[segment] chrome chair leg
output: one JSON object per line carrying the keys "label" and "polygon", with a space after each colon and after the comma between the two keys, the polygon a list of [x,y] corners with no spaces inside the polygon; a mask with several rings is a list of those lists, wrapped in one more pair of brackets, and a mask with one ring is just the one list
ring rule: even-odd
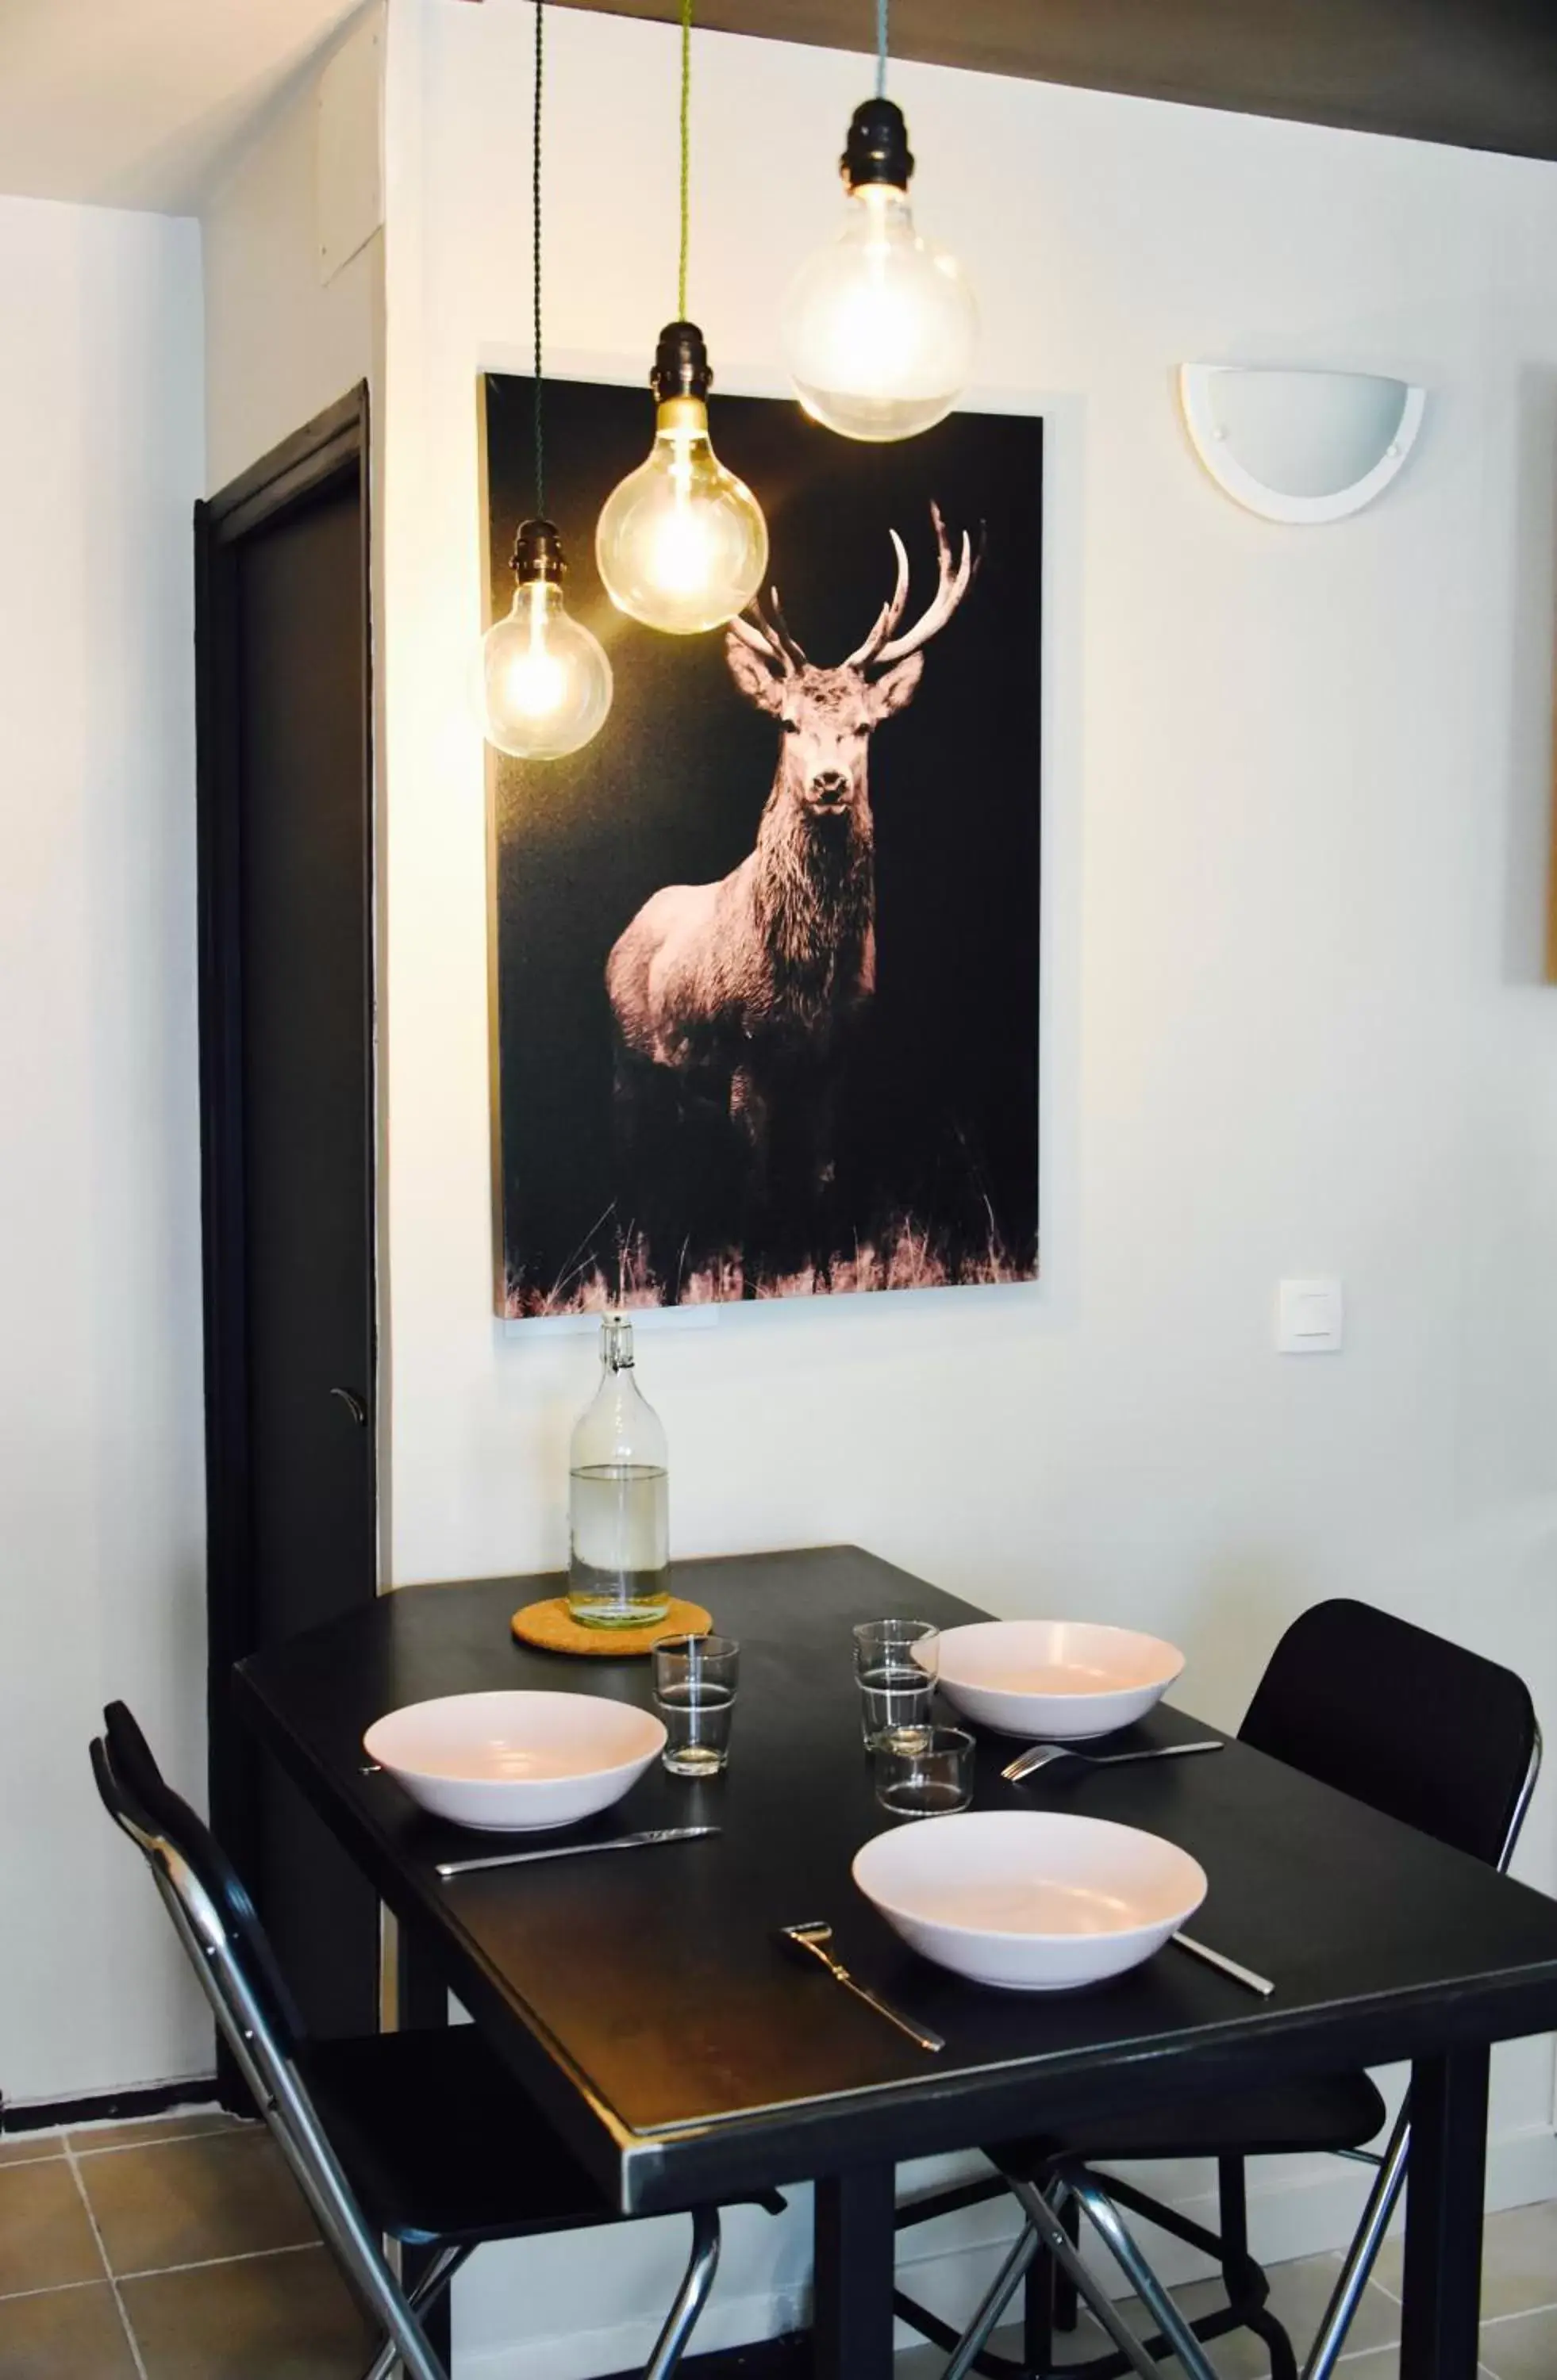
{"label": "chrome chair leg", "polygon": [[[474,2252],[472,2244],[447,2245],[439,2251],[414,2288],[407,2294],[407,2303],[419,2319],[449,2286],[456,2272]],[[387,2338],[363,2380],[391,2380],[400,2361],[400,2351],[392,2339]]]}
{"label": "chrome chair leg", "polygon": [[152,1861],[153,1878],[216,2017],[219,2027],[270,2131],[360,2299],[381,2321],[404,2367],[405,2380],[448,2380],[358,2205],[293,2061],[280,2053],[248,1978],[234,1957],[221,1921],[203,1886],[174,1847],[158,1843]]}
{"label": "chrome chair leg", "polygon": [[391,2380],[399,2366],[399,2350],[393,2341],[386,2339],[365,2376],[363,2380]]}
{"label": "chrome chair leg", "polygon": [[449,2244],[440,2250],[430,2265],[408,2293],[408,2303],[419,2313],[432,2303],[451,2283],[455,2274],[474,2252],[474,2243]]}
{"label": "chrome chair leg", "polygon": [[693,2213],[693,2245],[687,2270],[646,2369],[645,2380],[669,2380],[678,2366],[713,2285],[720,2254],[721,2238],[720,2217],[716,2210],[702,2208]]}
{"label": "chrome chair leg", "polygon": [[1028,2221],[1008,2254],[946,2366],[942,2380],[964,2380],[989,2339],[1005,2308],[1042,2245],[1036,2228]]}
{"label": "chrome chair leg", "polygon": [[[305,2171],[301,2159],[288,2158],[320,2219],[324,2237],[334,2247],[362,2298],[387,2332],[388,2370],[399,2362],[406,2380],[448,2380],[444,2366],[432,2351],[415,2310],[384,2259],[379,2241],[366,2228],[349,2198],[340,2203],[328,2189],[329,2171],[317,2177]],[[273,2127],[273,2134],[285,2150],[292,2146],[283,2127]]]}
{"label": "chrome chair leg", "polygon": [[1064,2169],[1061,2178],[1103,2240],[1113,2257],[1191,2380],[1217,2380],[1203,2348],[1141,2252],[1112,2201],[1085,2168],[1076,2164]]}
{"label": "chrome chair leg", "polygon": [[[1035,2183],[1013,2183],[1015,2193],[1049,2253],[1073,2283],[1079,2297],[1141,2380],[1161,2380],[1158,2365],[1147,2353],[1142,2342],[1129,2332],[1112,2301],[1088,2271],[1057,2211],[1059,2198],[1052,2205]],[[1186,2367],[1193,2380],[1216,2380],[1201,2359]],[[1075,2195],[1085,2209],[1086,2200],[1068,2179],[1061,2182],[1062,2192]]]}
{"label": "chrome chair leg", "polygon": [[1331,2380],[1406,2178],[1410,2142],[1409,2104],[1408,2100],[1398,2119],[1366,2206],[1304,2369],[1302,2380]]}

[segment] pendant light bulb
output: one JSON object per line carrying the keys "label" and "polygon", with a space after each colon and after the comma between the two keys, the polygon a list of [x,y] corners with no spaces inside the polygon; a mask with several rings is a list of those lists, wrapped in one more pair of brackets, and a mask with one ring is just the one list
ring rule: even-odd
{"label": "pendant light bulb", "polygon": [[657,403],[655,435],[648,459],[616,486],[603,506],[597,528],[596,552],[601,577],[617,608],[646,625],[671,634],[696,634],[724,625],[746,607],[760,589],[768,563],[768,535],[764,516],[749,488],[718,461],[710,438],[706,397],[712,377],[701,332],[682,321],[663,331],[651,380]]}
{"label": "pendant light bulb", "polygon": [[917,233],[907,195],[914,164],[902,113],[893,102],[877,97],[856,109],[841,166],[847,191],[844,222],[829,242],[798,268],[784,300],[780,333],[786,363],[801,405],[821,424],[848,438],[879,443],[910,437],[931,428],[952,410],[970,377],[977,334],[977,311],[971,287],[955,259]]}
{"label": "pendant light bulb", "polygon": [[566,612],[561,583],[566,566],[557,530],[551,522],[535,517],[521,524],[513,559],[517,583],[510,613],[486,631],[480,652],[480,701],[486,739],[509,756],[531,760],[561,758],[581,749],[602,727],[612,703],[613,677],[609,658],[595,637]]}
{"label": "pendant light bulb", "polygon": [[566,564],[559,531],[545,514],[541,262],[542,115],[545,0],[535,0],[532,128],[532,239],[533,411],[535,514],[519,524],[512,560],[517,584],[510,612],[486,630],[477,658],[473,691],[486,740],[505,753],[521,759],[556,759],[578,751],[599,732],[612,705],[613,674],[605,650],[590,631],[567,614],[563,590]]}

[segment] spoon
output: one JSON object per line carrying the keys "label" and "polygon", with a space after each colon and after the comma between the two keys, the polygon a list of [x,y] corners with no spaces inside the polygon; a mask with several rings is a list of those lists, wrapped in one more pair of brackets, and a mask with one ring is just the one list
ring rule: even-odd
{"label": "spoon", "polygon": [[1056,1762],[1069,1759],[1098,1767],[1175,1757],[1222,1750],[1222,1739],[1208,1739],[1104,1755],[1085,1752],[1066,1743],[1047,1743],[1032,1746],[1001,1771],[1004,1780],[1017,1784]]}

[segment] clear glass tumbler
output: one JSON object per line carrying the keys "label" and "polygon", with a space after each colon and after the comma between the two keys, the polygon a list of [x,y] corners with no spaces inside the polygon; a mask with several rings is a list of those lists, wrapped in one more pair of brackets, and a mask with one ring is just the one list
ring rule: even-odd
{"label": "clear glass tumbler", "polygon": [[704,1778],[721,1771],[726,1764],[738,1678],[739,1647],[735,1639],[711,1634],[700,1637],[683,1635],[663,1637],[651,1650],[655,1708],[668,1732],[662,1756],[663,1765],[671,1775]]}
{"label": "clear glass tumbler", "polygon": [[967,1809],[972,1800],[975,1763],[975,1740],[968,1732],[955,1727],[905,1728],[879,1743],[873,1754],[877,1801],[895,1815],[921,1816],[949,1814]]}
{"label": "clear glass tumbler", "polygon": [[938,1633],[932,1623],[908,1619],[887,1619],[857,1625],[854,1630],[856,1678],[859,1688],[861,1725],[865,1747],[870,1750],[902,1728],[922,1727],[930,1723],[938,1670]]}

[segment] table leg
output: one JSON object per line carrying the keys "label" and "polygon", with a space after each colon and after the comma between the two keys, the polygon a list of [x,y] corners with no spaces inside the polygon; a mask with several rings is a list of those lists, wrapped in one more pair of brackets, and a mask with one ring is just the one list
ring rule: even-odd
{"label": "table leg", "polygon": [[892,2380],[894,2329],[892,2301],[895,2238],[894,2225],[895,2171],[890,2163],[819,2180],[815,2185],[815,2261],[813,2333],[815,2380]]}
{"label": "table leg", "polygon": [[1403,2296],[1401,2380],[1475,2380],[1478,2356],[1490,2053],[1479,2046],[1414,2066],[1410,2099],[1411,2130]]}
{"label": "table leg", "polygon": [[[396,2004],[400,2029],[422,2029],[446,2025],[448,2019],[448,1989],[439,1964],[429,1955],[423,1936],[402,1924],[395,1926],[396,1960]],[[447,2290],[421,2315],[422,2326],[432,2350],[448,2370],[452,2354],[452,2313],[450,2294]],[[406,2288],[415,2287],[436,2253],[432,2249],[408,2247],[401,2252],[401,2277]]]}

